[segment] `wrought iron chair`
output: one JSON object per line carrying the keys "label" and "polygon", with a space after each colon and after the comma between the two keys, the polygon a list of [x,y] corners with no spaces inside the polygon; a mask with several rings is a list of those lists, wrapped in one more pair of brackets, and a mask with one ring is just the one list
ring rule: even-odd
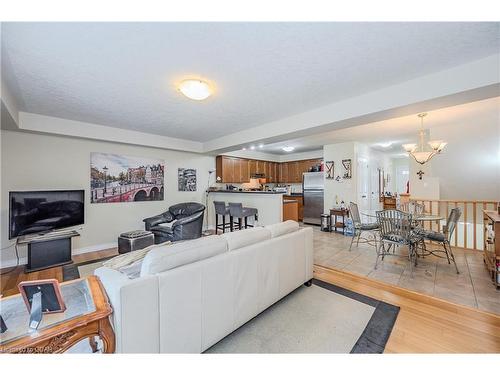
{"label": "wrought iron chair", "polygon": [[412,215],[398,210],[383,210],[376,213],[378,223],[380,227],[380,237],[379,246],[377,249],[377,256],[375,266],[375,270],[377,268],[380,257],[383,262],[385,255],[395,255],[395,251],[391,252],[391,247],[399,247],[403,246],[408,247],[408,256],[410,263],[410,271],[413,276],[413,267],[417,264],[416,248],[419,238],[413,235],[412,228]]}
{"label": "wrought iron chair", "polygon": [[413,201],[411,201],[405,203],[401,205],[401,211],[412,214],[413,215],[419,215],[424,213],[425,207],[424,205]]}
{"label": "wrought iron chair", "polygon": [[[447,222],[443,229],[443,232],[432,231],[419,228],[415,229],[415,234],[419,236],[420,240],[419,244],[422,248],[422,256],[429,255],[431,254],[443,258],[445,257],[435,253],[444,253],[449,264],[453,261],[458,275],[459,272],[450,243],[453,234],[456,228],[458,221],[462,214],[461,209],[458,207],[452,209],[447,219]],[[443,250],[427,250],[425,244],[425,240],[439,243],[443,246]]]}
{"label": "wrought iron chair", "polygon": [[[358,246],[361,238],[361,243],[365,243],[373,245],[377,248],[377,234],[380,226],[376,223],[362,223],[357,203],[350,202],[350,210],[349,210],[352,221],[353,221],[354,231],[349,250],[350,252],[355,238],[357,237],[356,246]],[[363,231],[368,233],[373,237],[371,238],[361,237]]]}

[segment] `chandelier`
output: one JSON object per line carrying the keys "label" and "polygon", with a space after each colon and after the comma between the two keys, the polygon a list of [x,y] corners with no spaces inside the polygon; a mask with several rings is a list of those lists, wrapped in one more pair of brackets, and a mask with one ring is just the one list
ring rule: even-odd
{"label": "chandelier", "polygon": [[427,144],[430,146],[430,151],[426,146],[424,141],[425,135],[423,124],[423,120],[427,113],[421,113],[417,115],[421,121],[421,128],[419,134],[420,141],[418,145],[416,144],[405,144],[402,146],[406,152],[414,158],[416,162],[422,165],[429,161],[433,156],[440,153],[445,147],[447,143],[440,140],[429,141]]}

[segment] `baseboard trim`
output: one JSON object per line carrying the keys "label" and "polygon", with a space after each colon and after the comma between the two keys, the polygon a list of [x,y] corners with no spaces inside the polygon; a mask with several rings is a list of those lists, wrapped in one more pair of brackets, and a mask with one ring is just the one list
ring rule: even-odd
{"label": "baseboard trim", "polygon": [[74,249],[72,251],[72,255],[77,255],[92,252],[103,250],[105,250],[118,247],[117,242],[113,242],[109,243],[101,244],[91,246]]}
{"label": "baseboard trim", "polygon": [[[107,243],[90,246],[86,247],[78,248],[72,248],[72,256],[87,253],[115,248],[117,247],[117,242],[110,242],[112,243]],[[1,259],[0,264],[0,269],[14,267],[17,265],[23,265],[27,264],[27,256],[19,257],[19,264],[14,256],[14,259],[5,260]]]}

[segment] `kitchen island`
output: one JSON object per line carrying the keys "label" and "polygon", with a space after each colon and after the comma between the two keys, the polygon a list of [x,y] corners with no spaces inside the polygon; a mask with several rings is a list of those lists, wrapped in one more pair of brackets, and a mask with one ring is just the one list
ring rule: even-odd
{"label": "kitchen island", "polygon": [[[229,203],[242,203],[244,207],[251,207],[258,209],[258,220],[256,224],[259,226],[263,226],[280,222],[283,220],[283,193],[268,191],[249,191],[227,190],[213,190],[208,192],[208,225],[211,229],[215,227],[215,216],[214,201],[223,201],[226,205]],[[253,218],[248,219],[249,224],[254,225]]]}

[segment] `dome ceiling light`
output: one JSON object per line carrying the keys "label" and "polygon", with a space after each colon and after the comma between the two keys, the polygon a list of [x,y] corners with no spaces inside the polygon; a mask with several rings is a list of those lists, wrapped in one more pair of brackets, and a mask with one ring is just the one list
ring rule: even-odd
{"label": "dome ceiling light", "polygon": [[210,86],[207,82],[197,79],[186,79],[181,82],[178,87],[179,91],[188,98],[199,101],[203,100],[207,98],[212,94],[212,90]]}

